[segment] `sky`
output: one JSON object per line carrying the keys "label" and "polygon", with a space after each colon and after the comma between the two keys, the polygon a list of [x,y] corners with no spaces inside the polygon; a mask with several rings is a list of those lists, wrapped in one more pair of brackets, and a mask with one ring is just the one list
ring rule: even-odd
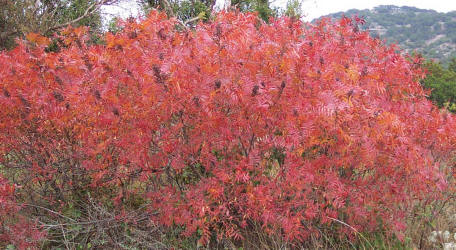
{"label": "sky", "polygon": [[[456,11],[456,0],[302,0],[303,14],[305,15],[304,20],[309,21],[321,16],[336,12],[345,11],[351,9],[370,9],[376,6],[381,5],[411,6],[423,9],[432,9],[441,12]],[[123,18],[126,18],[130,16],[137,16],[139,12],[139,8],[134,2],[134,0],[125,0],[117,6],[113,6],[103,7],[103,12],[108,20],[115,16],[119,16]],[[275,6],[285,8],[287,0],[271,0],[274,7]],[[217,0],[217,5],[224,1],[225,0]]]}
{"label": "sky", "polygon": [[139,14],[140,8],[136,3],[136,1],[132,0],[121,0],[119,4],[112,5],[106,6],[102,6],[101,10],[104,16],[104,20],[109,20],[115,17],[119,16],[124,19],[129,17],[132,16],[136,16]]}

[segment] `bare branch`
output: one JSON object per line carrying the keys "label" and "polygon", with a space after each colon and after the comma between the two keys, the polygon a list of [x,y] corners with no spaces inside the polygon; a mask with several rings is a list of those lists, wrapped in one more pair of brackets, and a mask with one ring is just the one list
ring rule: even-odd
{"label": "bare branch", "polygon": [[163,1],[165,6],[164,5],[165,10],[170,16],[174,16],[175,15],[171,5],[168,0],[161,0]]}
{"label": "bare branch", "polygon": [[187,20],[183,23],[184,25],[185,26],[190,23],[198,20],[202,19],[202,15],[198,15],[198,16]]}
{"label": "bare branch", "polygon": [[101,6],[115,2],[116,1],[110,0],[101,0],[99,1],[100,2],[96,1],[87,8],[83,15],[80,16],[75,19],[71,20],[67,22],[50,27],[46,32],[59,29],[75,23],[93,14],[101,8]]}

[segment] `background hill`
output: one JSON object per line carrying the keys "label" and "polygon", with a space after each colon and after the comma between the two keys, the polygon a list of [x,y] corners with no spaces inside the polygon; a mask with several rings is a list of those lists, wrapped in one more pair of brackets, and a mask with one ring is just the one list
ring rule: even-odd
{"label": "background hill", "polygon": [[332,18],[339,18],[343,15],[350,17],[357,14],[359,16],[365,18],[366,22],[364,29],[369,29],[373,35],[387,40],[388,43],[397,43],[400,47],[408,52],[415,50],[421,52],[424,56],[438,60],[445,64],[449,62],[450,58],[456,56],[456,11],[446,13],[442,13],[432,10],[419,9],[414,7],[401,7],[390,5],[386,5],[376,7],[370,10],[366,9],[364,10],[352,9],[345,12],[340,12],[328,15]]}

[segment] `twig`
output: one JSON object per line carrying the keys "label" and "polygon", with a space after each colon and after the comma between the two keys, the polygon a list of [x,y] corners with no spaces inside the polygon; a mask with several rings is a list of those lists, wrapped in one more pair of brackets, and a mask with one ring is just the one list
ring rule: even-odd
{"label": "twig", "polygon": [[363,234],[360,233],[357,229],[342,221],[335,218],[334,218],[327,216],[326,216],[327,218],[337,222],[348,227],[354,231],[355,233],[360,235],[369,245],[373,250],[375,248],[372,245]]}
{"label": "twig", "polygon": [[65,231],[63,227],[64,226],[60,226],[63,236],[64,240],[64,242],[66,249],[70,249],[69,244],[68,246],[68,241],[66,237]]}
{"label": "twig", "polygon": [[63,215],[50,209],[40,206],[31,204],[30,204],[25,203],[21,205],[37,208],[42,209],[59,216],[74,222],[76,222],[75,220],[69,217]]}
{"label": "twig", "polygon": [[198,16],[187,20],[182,24],[185,26],[190,23],[196,21],[200,19],[202,19],[202,15],[198,15]]}
{"label": "twig", "polygon": [[171,5],[168,0],[161,0],[163,1],[165,6],[164,5],[165,10],[170,16],[174,16],[174,12],[171,6]]}
{"label": "twig", "polygon": [[52,27],[48,28],[46,32],[47,32],[71,25],[83,19],[99,10],[102,5],[107,4],[107,3],[112,0],[102,0],[99,2],[96,1],[87,8],[83,15],[80,16],[75,19],[69,21],[62,24],[59,24]]}

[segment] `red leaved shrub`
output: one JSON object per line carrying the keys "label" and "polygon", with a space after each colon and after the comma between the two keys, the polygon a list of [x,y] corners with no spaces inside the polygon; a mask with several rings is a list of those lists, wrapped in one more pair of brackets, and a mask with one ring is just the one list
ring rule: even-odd
{"label": "red leaved shrub", "polygon": [[110,204],[123,214],[141,204],[147,204],[151,220],[165,226],[184,226],[183,235],[199,235],[202,243],[217,238],[241,239],[245,230],[258,223],[267,234],[279,234],[288,241],[305,241],[310,234],[319,234],[319,228],[333,227],[338,235],[350,235],[354,230],[335,221],[343,221],[359,231],[387,229],[398,234],[405,229],[405,216],[415,200],[436,199],[448,186],[451,170],[448,166],[452,159],[456,141],[454,116],[431,105],[419,83],[423,75],[420,58],[406,58],[391,47],[359,30],[360,21],[344,18],[335,24],[324,19],[314,26],[284,17],[265,24],[252,14],[220,13],[213,22],[198,25],[191,30],[180,27],[178,22],[158,12],[152,12],[148,18],[139,22],[127,21],[118,34],[106,34],[106,45],[86,46],[87,35],[83,28],[67,29],[60,39],[61,49],[58,53],[44,51],[48,40],[29,35],[29,46],[22,42],[15,50],[0,54],[0,169],[14,183],[23,187],[17,192],[18,200],[61,212],[72,201],[87,199],[88,195],[101,203]]}
{"label": "red leaved shrub", "polygon": [[5,242],[13,244],[21,249],[26,249],[35,246],[35,244],[45,236],[45,232],[40,231],[36,224],[31,222],[25,217],[17,213],[21,210],[20,204],[18,205],[14,197],[15,187],[8,182],[5,178],[0,175],[0,247],[6,247],[1,243]]}

